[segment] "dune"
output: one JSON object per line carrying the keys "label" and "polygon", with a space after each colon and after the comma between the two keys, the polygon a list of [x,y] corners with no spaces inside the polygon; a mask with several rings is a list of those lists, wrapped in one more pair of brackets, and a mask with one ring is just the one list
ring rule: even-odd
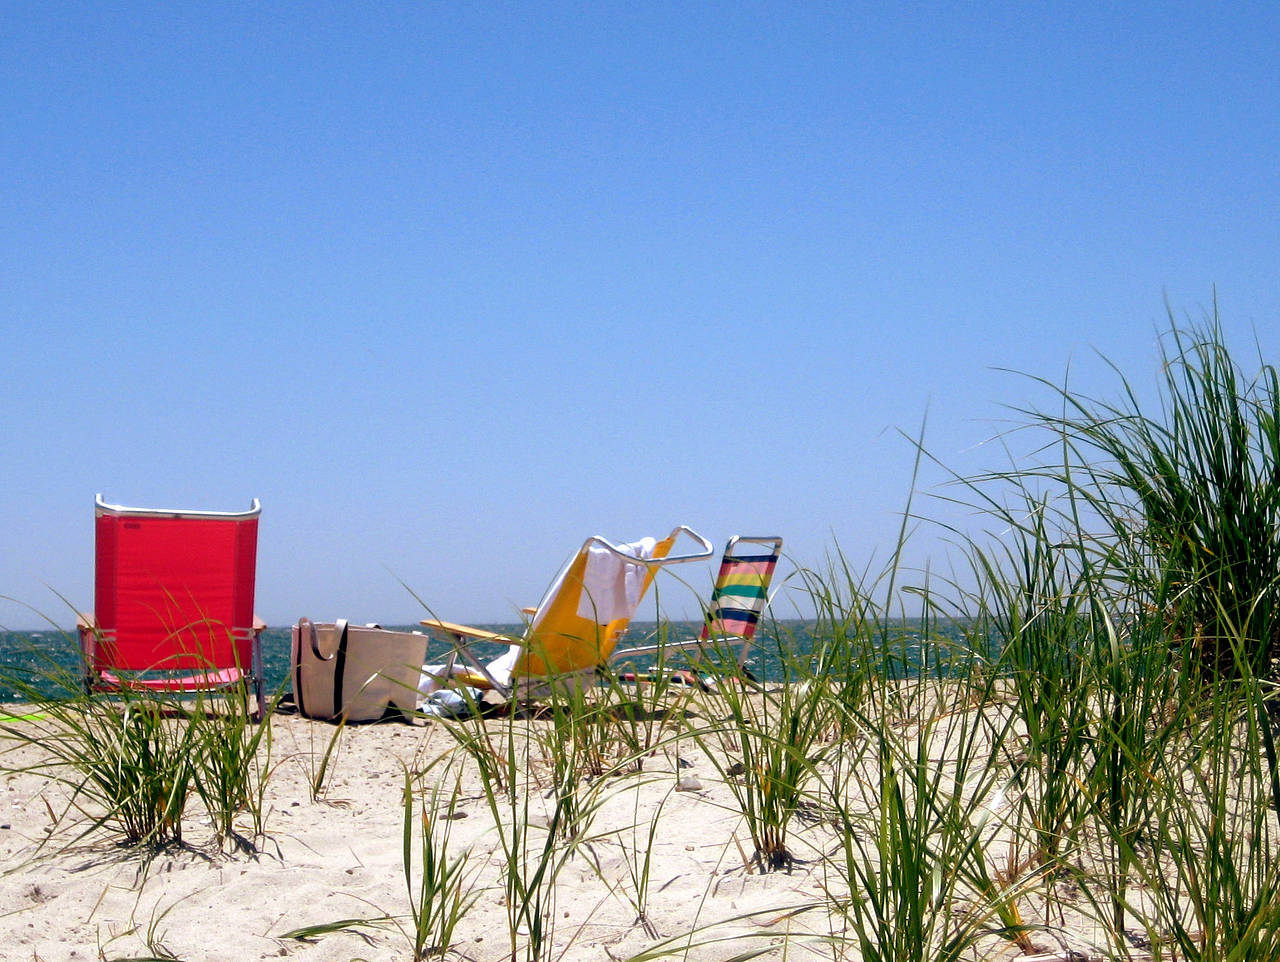
{"label": "dune", "polygon": [[[539,914],[544,959],[628,959],[646,953],[709,961],[752,951],[777,959],[857,957],[850,948],[832,953],[844,924],[830,906],[848,890],[838,860],[839,828],[817,811],[799,811],[786,842],[795,859],[785,871],[763,871],[752,859],[752,839],[731,785],[736,746],[731,738],[677,738],[641,759],[642,770],[576,780],[580,819],[576,837],[545,846],[555,807],[555,763],[545,750],[551,719],[425,720],[338,728],[290,714],[271,716],[270,774],[265,789],[265,833],[250,851],[227,851],[195,802],[188,808],[183,844],[148,853],[120,845],[108,827],[93,827],[91,813],[67,812],[70,790],[48,778],[39,746],[10,745],[0,775],[0,856],[5,872],[0,893],[0,940],[7,958],[41,960],[172,958],[186,960],[290,959],[324,961],[413,959],[411,892],[404,865],[406,772],[415,784],[411,836],[416,881],[423,825],[447,834],[446,857],[459,859],[470,903],[456,924],[449,957],[482,960],[514,957],[505,875],[513,820],[525,828],[521,871],[530,877],[546,861]],[[1053,936],[1020,945],[994,937],[984,940],[981,958],[1068,958],[1064,950],[1094,951],[1087,923],[1058,919]],[[513,795],[488,796],[475,760],[448,731],[451,725],[468,737],[487,737],[500,756],[511,748],[520,759]],[[672,725],[710,726],[708,707],[686,692],[672,709]],[[520,924],[514,938],[517,959],[528,957],[529,925]],[[852,770],[845,776],[855,782],[869,776]]]}

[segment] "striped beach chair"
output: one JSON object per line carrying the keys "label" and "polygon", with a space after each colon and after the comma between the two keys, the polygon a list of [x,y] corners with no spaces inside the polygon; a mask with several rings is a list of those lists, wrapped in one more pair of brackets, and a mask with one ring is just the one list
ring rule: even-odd
{"label": "striped beach chair", "polygon": [[[783,540],[779,537],[734,536],[727,543],[704,619],[703,627],[697,637],[629,648],[615,653],[613,663],[633,662],[641,658],[680,651],[697,651],[701,657],[718,650],[732,654],[738,671],[750,679],[746,663],[754,635],[769,600],[769,587],[780,556]],[[620,675],[623,681],[643,680],[645,676],[633,669]],[[687,672],[677,672],[683,677],[696,677]]]}
{"label": "striped beach chair", "polygon": [[[768,602],[768,589],[781,552],[782,542],[781,537],[756,537],[734,536],[727,544],[699,640],[703,645],[726,645],[737,648],[736,658],[739,668],[743,669],[760,619]],[[742,546],[749,546],[748,550],[738,553]]]}

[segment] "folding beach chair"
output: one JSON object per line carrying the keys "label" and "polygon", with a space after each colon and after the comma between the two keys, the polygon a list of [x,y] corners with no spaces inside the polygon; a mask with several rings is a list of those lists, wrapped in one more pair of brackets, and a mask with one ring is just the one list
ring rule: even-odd
{"label": "folding beach chair", "polygon": [[116,691],[126,688],[159,691],[208,691],[240,686],[256,695],[258,721],[265,710],[260,635],[265,626],[253,614],[259,505],[255,498],[247,512],[224,512],[145,509],[106,504],[99,494],[95,500],[95,606],[93,615],[81,615],[78,622],[87,691]]}
{"label": "folding beach chair", "polygon": [[[588,538],[553,583],[538,606],[530,611],[531,620],[519,639],[431,618],[420,622],[428,630],[453,642],[455,655],[439,669],[441,682],[495,690],[508,699],[519,688],[524,695],[533,694],[539,683],[596,670],[606,664],[660,567],[710,558],[713,552],[710,542],[686,526],[679,526],[661,541],[648,540],[619,546],[598,535]],[[475,641],[508,644],[506,653],[485,664],[472,646]],[[686,535],[698,545],[688,553],[672,556],[671,551],[680,535]],[[460,658],[466,666],[455,664]]]}
{"label": "folding beach chair", "polygon": [[709,604],[705,612],[703,628],[697,638],[671,641],[615,651],[612,661],[619,663],[640,657],[678,651],[696,650],[704,655],[711,651],[724,650],[733,652],[738,670],[747,675],[745,664],[760,619],[769,601],[769,586],[780,556],[783,540],[779,537],[734,536],[727,542]]}

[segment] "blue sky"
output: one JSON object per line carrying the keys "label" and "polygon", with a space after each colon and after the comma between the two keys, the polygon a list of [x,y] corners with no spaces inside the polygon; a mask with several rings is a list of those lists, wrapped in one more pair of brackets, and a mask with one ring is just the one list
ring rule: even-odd
{"label": "blue sky", "polygon": [[[1260,3],[825,4],[777,3],[5,4],[0,43],[0,457],[0,595],[0,626],[38,625],[27,604],[61,624],[92,603],[92,501],[233,510],[262,499],[257,608],[267,620],[415,621],[422,611],[401,580],[447,619],[502,622],[536,599],[565,556],[592,532],[625,541],[687,523],[720,544],[732,533],[782,534],[796,563],[819,564],[837,547],[859,563],[890,550],[911,480],[913,436],[927,417],[926,445],[958,471],[990,466],[1005,409],[1038,397],[1020,373],[1062,377],[1103,396],[1115,389],[1097,350],[1140,385],[1154,379],[1166,299],[1177,315],[1201,318],[1216,294],[1228,335],[1244,361],[1276,360],[1280,312],[1280,6]],[[912,543],[918,561],[945,554],[943,541],[924,529]]]}

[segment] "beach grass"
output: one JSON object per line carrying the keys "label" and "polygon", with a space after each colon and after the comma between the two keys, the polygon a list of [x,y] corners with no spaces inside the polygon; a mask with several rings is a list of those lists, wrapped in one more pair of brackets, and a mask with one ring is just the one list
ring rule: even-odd
{"label": "beach grass", "polygon": [[822,743],[834,706],[821,675],[800,674],[801,667],[787,659],[781,681],[764,688],[740,676],[722,676],[704,697],[709,711],[720,720],[710,725],[692,723],[686,731],[715,767],[736,802],[754,846],[750,859],[762,871],[788,870],[796,860],[788,841],[788,831],[793,821],[808,802],[825,747]]}
{"label": "beach grass", "polygon": [[469,867],[467,854],[451,852],[450,830],[458,810],[460,782],[447,771],[422,790],[421,809],[414,809],[419,780],[406,770],[404,778],[403,869],[408,894],[410,924],[406,929],[412,949],[412,962],[419,962],[433,955],[446,955],[453,943],[454,933],[479,894],[470,885],[475,870]]}

